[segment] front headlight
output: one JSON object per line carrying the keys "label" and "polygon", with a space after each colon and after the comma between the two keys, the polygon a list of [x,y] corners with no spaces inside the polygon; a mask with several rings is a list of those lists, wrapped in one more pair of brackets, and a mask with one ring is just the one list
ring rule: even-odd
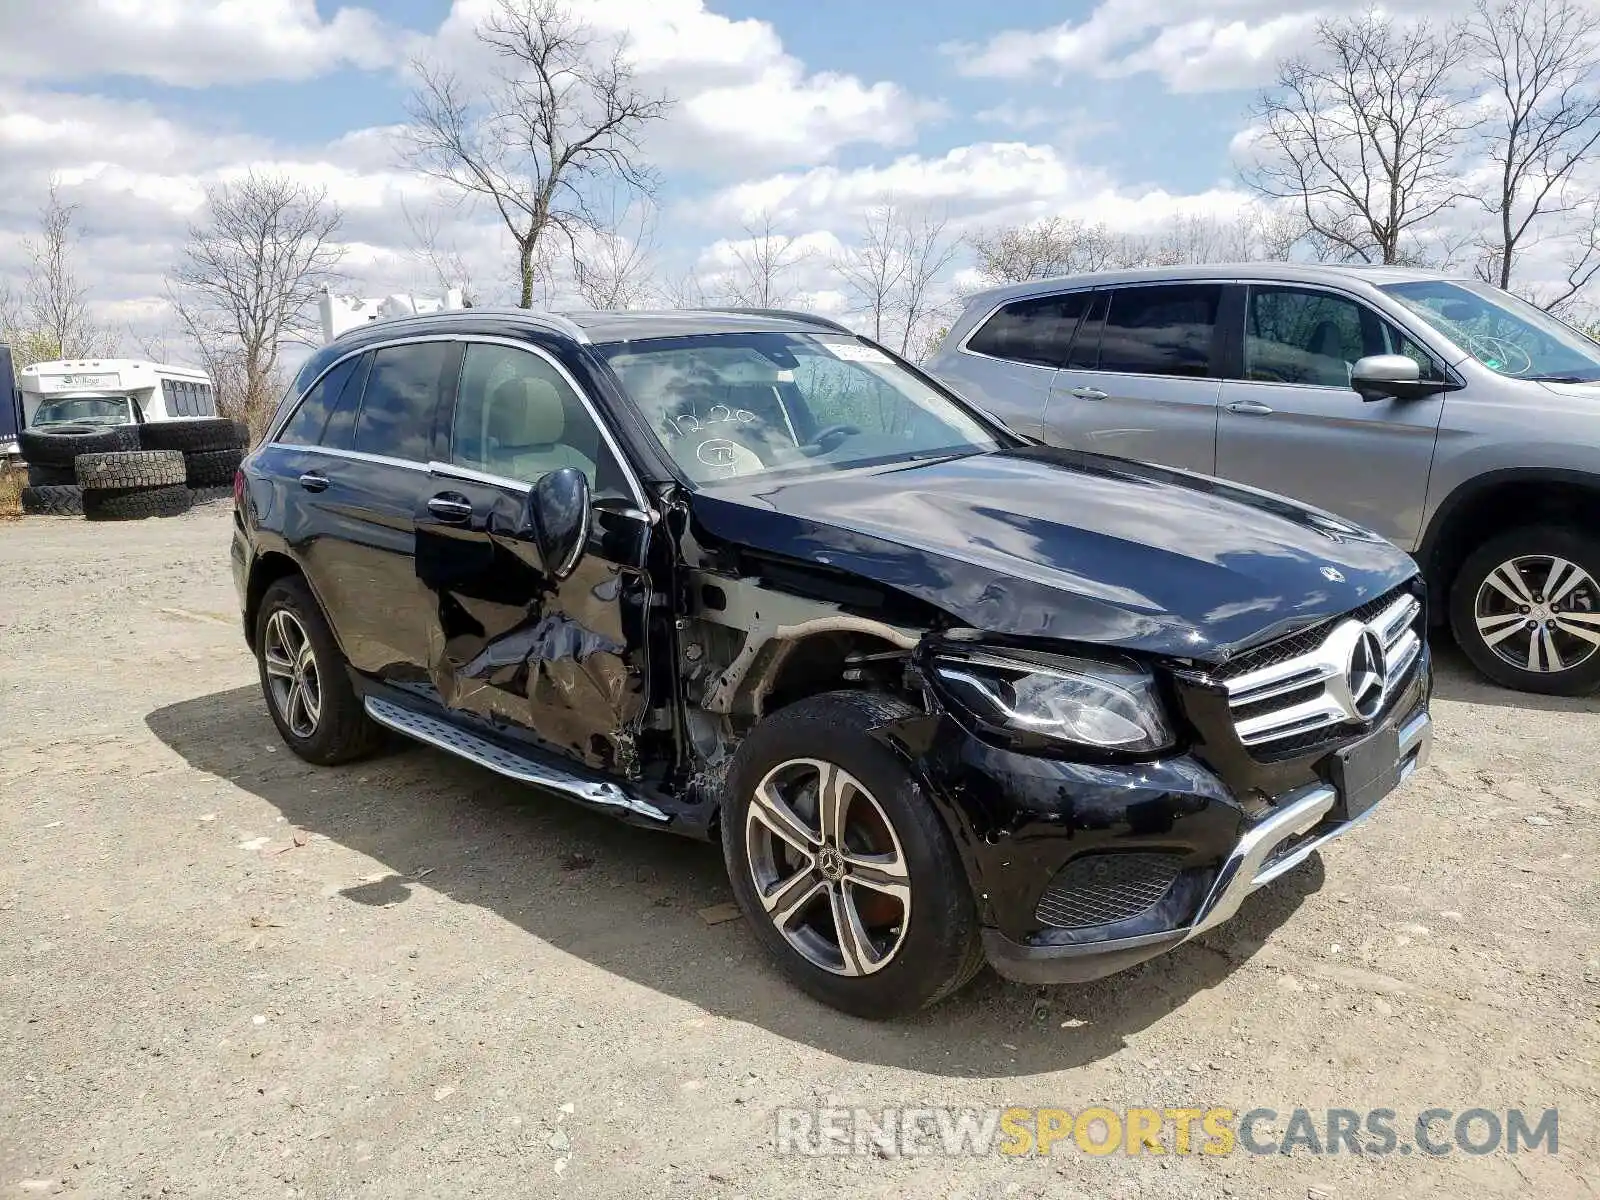
{"label": "front headlight", "polygon": [[1000,730],[1108,751],[1151,753],[1171,747],[1175,739],[1164,717],[1152,676],[1129,661],[1105,662],[1069,657],[1014,657],[975,652],[969,655],[941,657],[934,662],[934,672],[953,697],[977,717]]}

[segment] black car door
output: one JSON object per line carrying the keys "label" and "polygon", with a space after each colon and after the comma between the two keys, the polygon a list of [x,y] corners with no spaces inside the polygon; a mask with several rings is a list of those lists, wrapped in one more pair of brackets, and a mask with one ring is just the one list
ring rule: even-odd
{"label": "black car door", "polygon": [[435,453],[435,425],[458,374],[462,347],[450,339],[385,345],[334,365],[291,416],[271,453],[285,457],[273,472],[288,480],[284,535],[295,551],[349,661],[360,672],[398,682],[424,679],[427,650],[426,594],[419,588],[414,563],[414,513],[429,484],[428,463]]}
{"label": "black car door", "polygon": [[[634,736],[645,707],[649,677],[646,622],[651,585],[645,568],[649,531],[642,492],[591,402],[554,356],[528,343],[473,340],[467,346],[445,454],[431,465],[425,494],[415,513],[417,577],[429,593],[427,660],[430,678],[446,706],[517,726],[545,746],[597,768],[630,772],[634,764]],[[517,535],[527,496],[540,477],[561,467],[576,467],[588,478],[596,506],[586,552],[570,575],[558,580],[543,562],[533,541]]]}

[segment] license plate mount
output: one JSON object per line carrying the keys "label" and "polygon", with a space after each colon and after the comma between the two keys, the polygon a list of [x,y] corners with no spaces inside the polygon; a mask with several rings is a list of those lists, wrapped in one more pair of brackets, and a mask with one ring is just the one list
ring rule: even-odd
{"label": "license plate mount", "polygon": [[1333,815],[1340,820],[1353,820],[1365,814],[1399,784],[1399,740],[1397,727],[1387,723],[1358,742],[1335,753],[1331,761],[1331,781],[1339,794]]}

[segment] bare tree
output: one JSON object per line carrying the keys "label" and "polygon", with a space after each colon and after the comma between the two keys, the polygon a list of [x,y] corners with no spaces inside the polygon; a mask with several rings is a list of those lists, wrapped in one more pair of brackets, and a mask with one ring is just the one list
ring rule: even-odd
{"label": "bare tree", "polygon": [[918,358],[925,356],[931,332],[927,325],[939,316],[940,306],[936,299],[938,283],[954,261],[959,248],[959,241],[947,235],[947,218],[926,213],[907,223],[903,243],[906,266],[901,287],[900,314],[902,321],[900,352],[904,358],[911,355],[916,341]]}
{"label": "bare tree", "polygon": [[1112,263],[1115,239],[1103,224],[1089,225],[1081,221],[1052,217],[1028,225],[1004,227],[982,231],[969,236],[968,244],[974,255],[976,268],[987,284],[993,285],[1103,269]]}
{"label": "bare tree", "polygon": [[408,230],[409,254],[428,273],[430,285],[445,291],[458,287],[462,289],[464,302],[471,305],[481,302],[469,263],[457,244],[445,236],[438,211],[414,213],[402,197],[401,204],[402,214]]}
{"label": "bare tree", "polygon": [[1483,203],[1498,220],[1479,271],[1498,287],[1511,288],[1518,252],[1546,219],[1571,214],[1590,203],[1592,196],[1573,196],[1575,171],[1592,157],[1600,140],[1600,82],[1596,64],[1600,51],[1600,16],[1567,0],[1479,0],[1467,34],[1497,106],[1486,137],[1497,178],[1494,191]]}
{"label": "bare tree", "polygon": [[332,277],[343,250],[335,241],[343,216],[323,190],[295,182],[282,175],[251,173],[242,179],[208,189],[205,224],[190,226],[186,248],[172,275],[171,298],[183,326],[196,343],[206,367],[213,373],[220,401],[235,414],[253,422],[277,399],[279,355],[284,342],[309,339],[313,324],[306,310]]}
{"label": "bare tree", "polygon": [[80,235],[76,223],[78,206],[62,202],[57,185],[52,181],[45,204],[41,207],[39,233],[21,242],[28,261],[18,294],[7,286],[0,290],[0,339],[11,344],[19,366],[47,360],[107,356],[115,350],[116,336],[95,321],[88,303],[89,289],[79,281],[76,270],[76,247]]}
{"label": "bare tree", "polygon": [[722,283],[729,302],[741,306],[763,308],[779,308],[792,301],[794,294],[789,281],[794,271],[810,254],[795,237],[776,232],[773,215],[764,212],[744,226],[745,240],[732,243],[729,249],[735,260],[735,268]]}
{"label": "bare tree", "polygon": [[656,290],[653,259],[656,218],[654,206],[645,201],[618,206],[614,197],[611,217],[574,247],[572,259],[574,283],[585,302],[595,309],[627,309],[643,307]]}
{"label": "bare tree", "polygon": [[666,277],[661,284],[662,301],[671,309],[688,309],[705,307],[707,303],[707,293],[705,285],[698,272],[692,267],[680,273]]}
{"label": "bare tree", "polygon": [[552,230],[564,236],[571,252],[580,233],[597,227],[593,206],[597,188],[624,187],[646,195],[654,193],[655,178],[641,155],[644,126],[668,113],[670,100],[638,90],[622,41],[606,45],[559,0],[497,0],[492,14],[475,35],[498,65],[466,84],[456,73],[422,62],[414,64],[420,82],[411,99],[406,158],[413,167],[449,186],[463,201],[492,204],[514,240],[521,285],[520,306],[532,307],[541,245]]}
{"label": "bare tree", "polygon": [[892,317],[909,266],[905,233],[899,209],[891,202],[868,210],[863,219],[858,242],[833,258],[832,267],[856,301],[855,311],[869,318],[873,340],[883,342],[886,322]]}
{"label": "bare tree", "polygon": [[1324,243],[1333,257],[1394,264],[1406,258],[1413,233],[1452,206],[1463,194],[1455,169],[1457,154],[1473,119],[1468,103],[1455,86],[1468,49],[1464,33],[1456,26],[1442,28],[1423,21],[1403,26],[1372,9],[1362,16],[1318,22],[1314,54],[1282,62],[1276,87],[1260,96],[1254,113],[1263,126],[1257,145],[1259,159],[1246,173],[1247,181],[1264,195],[1298,205],[1311,235]]}

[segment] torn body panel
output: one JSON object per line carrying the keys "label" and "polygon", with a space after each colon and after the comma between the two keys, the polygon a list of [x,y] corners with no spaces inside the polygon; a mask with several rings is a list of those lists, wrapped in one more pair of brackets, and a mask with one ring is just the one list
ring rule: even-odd
{"label": "torn body panel", "polygon": [[649,526],[598,513],[587,550],[570,577],[557,581],[541,561],[535,542],[519,527],[525,495],[511,487],[452,477],[434,483],[467,500],[475,514],[468,522],[448,523],[419,514],[417,526],[417,574],[433,597],[426,663],[429,678],[446,707],[525,728],[549,747],[595,768],[616,770],[629,778],[638,772],[636,735],[645,706],[649,659],[645,625],[651,588],[642,566]]}

